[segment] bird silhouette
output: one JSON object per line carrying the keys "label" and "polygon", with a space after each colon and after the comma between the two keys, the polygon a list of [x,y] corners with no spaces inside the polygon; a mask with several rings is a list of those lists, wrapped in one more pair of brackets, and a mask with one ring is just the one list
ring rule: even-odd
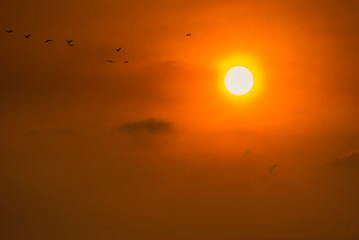
{"label": "bird silhouette", "polygon": [[192,35],[188,33],[188,34],[185,35],[188,37],[190,37]]}
{"label": "bird silhouette", "polygon": [[272,173],[278,166],[277,164],[274,164],[268,167],[268,173]]}
{"label": "bird silhouette", "polygon": [[[73,41],[73,39],[67,40],[69,39],[65,39],[66,42],[69,47],[72,47],[76,45],[72,43]],[[5,30],[5,32],[9,33],[13,33],[15,31],[12,29],[7,29],[9,30]],[[28,34],[23,36],[26,38],[29,39],[32,35],[33,34]],[[47,39],[46,41],[45,39],[45,43],[55,42],[51,39]],[[106,62],[113,63],[117,62],[116,61],[112,60],[106,60]],[[123,49],[121,47],[119,48],[115,48],[116,51],[119,52]],[[127,64],[130,62],[126,60],[124,61],[123,62],[123,63]],[[270,171],[274,170],[275,167],[276,169],[276,164],[275,166],[272,166],[272,170]],[[187,37],[191,36],[191,34],[187,33],[189,34],[186,34]]]}

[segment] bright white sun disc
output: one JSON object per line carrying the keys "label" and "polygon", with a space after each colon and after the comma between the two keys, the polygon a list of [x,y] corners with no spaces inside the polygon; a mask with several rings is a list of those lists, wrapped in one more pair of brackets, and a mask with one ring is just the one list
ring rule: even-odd
{"label": "bright white sun disc", "polygon": [[235,95],[243,95],[247,93],[252,89],[254,82],[253,76],[251,72],[246,68],[244,67],[238,66],[230,69],[227,73],[225,77],[225,86],[227,90],[231,93]]}

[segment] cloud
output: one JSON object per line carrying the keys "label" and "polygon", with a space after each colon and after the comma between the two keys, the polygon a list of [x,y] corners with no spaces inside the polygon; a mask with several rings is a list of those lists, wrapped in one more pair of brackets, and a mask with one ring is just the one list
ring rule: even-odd
{"label": "cloud", "polygon": [[344,168],[359,169],[359,154],[355,152],[350,155],[336,160],[333,162],[333,166],[336,167]]}
{"label": "cloud", "polygon": [[331,175],[330,174],[331,180],[335,182],[333,184],[339,187],[342,191],[346,191],[351,194],[350,199],[359,199],[359,191],[357,190],[357,186],[359,183],[359,154],[355,152],[350,155],[337,159],[332,162],[330,171]]}
{"label": "cloud", "polygon": [[172,127],[172,123],[170,122],[164,121],[160,119],[153,118],[149,118],[147,119],[135,122],[130,122],[126,123],[120,127],[120,130],[124,132],[131,133],[139,133],[156,134],[167,133],[171,131]]}

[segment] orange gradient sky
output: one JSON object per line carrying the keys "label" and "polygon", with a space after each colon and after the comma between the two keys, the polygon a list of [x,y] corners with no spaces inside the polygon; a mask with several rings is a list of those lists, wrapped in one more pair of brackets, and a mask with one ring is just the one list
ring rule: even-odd
{"label": "orange gradient sky", "polygon": [[[0,89],[1,157],[1,179],[2,239],[185,239],[242,239],[259,240],[296,239],[357,240],[359,235],[359,192],[357,187],[359,183],[359,106],[358,57],[359,3],[353,0],[291,0],[193,1],[53,0],[5,0],[0,3],[2,29],[15,29],[12,34],[0,33],[1,85]],[[247,95],[233,96],[223,87],[226,71],[235,66],[245,66],[254,74],[254,87]],[[74,39],[75,47],[67,47],[64,39]],[[45,39],[54,39],[53,43],[44,44]],[[28,40],[22,36],[32,33]],[[122,46],[120,53],[114,50]]]}

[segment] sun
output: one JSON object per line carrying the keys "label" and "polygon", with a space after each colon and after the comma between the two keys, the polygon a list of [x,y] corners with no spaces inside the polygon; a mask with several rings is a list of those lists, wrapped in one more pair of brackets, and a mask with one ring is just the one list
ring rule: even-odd
{"label": "sun", "polygon": [[225,86],[227,90],[231,93],[235,95],[243,95],[249,92],[252,88],[254,83],[254,79],[252,73],[246,68],[241,66],[238,66],[231,68],[227,73],[225,77]]}

